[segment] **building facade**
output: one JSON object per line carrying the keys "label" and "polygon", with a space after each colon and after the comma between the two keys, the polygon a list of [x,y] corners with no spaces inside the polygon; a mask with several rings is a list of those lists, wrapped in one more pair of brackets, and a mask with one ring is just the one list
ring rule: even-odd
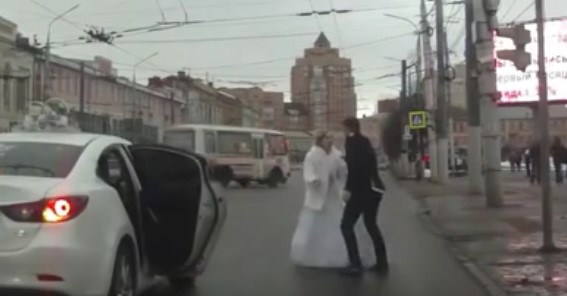
{"label": "building facade", "polygon": [[0,131],[8,131],[11,126],[22,120],[26,112],[27,106],[32,99],[31,94],[31,83],[33,75],[33,53],[23,50],[19,50],[21,46],[25,46],[26,39],[21,36],[18,32],[17,25],[4,18],[0,17]]}
{"label": "building facade", "polygon": [[310,129],[309,122],[309,111],[306,106],[301,103],[293,102],[289,102],[284,104],[284,122],[285,130],[292,131],[306,131]]}
{"label": "building facade", "polygon": [[250,88],[221,88],[218,90],[229,93],[239,98],[243,102],[258,112],[260,113],[261,127],[278,130],[285,129],[284,122],[284,94],[281,92],[266,91],[258,87],[254,87]]}
{"label": "building facade", "polygon": [[227,125],[238,126],[242,126],[242,102],[235,96],[223,91],[217,91],[217,97],[218,95],[217,101],[220,105],[222,124]]}
{"label": "building facade", "polygon": [[242,106],[242,126],[245,127],[259,128],[262,127],[261,115],[259,111],[256,109],[245,103],[243,103]]}
{"label": "building facade", "polygon": [[297,59],[291,70],[291,98],[293,102],[301,103],[308,108],[309,116],[309,129],[324,130],[341,130],[341,121],[348,117],[356,116],[357,106],[354,79],[352,75],[351,60],[340,56],[338,49],[332,47],[325,34],[321,33],[315,42],[313,48],[305,49],[303,57]]}

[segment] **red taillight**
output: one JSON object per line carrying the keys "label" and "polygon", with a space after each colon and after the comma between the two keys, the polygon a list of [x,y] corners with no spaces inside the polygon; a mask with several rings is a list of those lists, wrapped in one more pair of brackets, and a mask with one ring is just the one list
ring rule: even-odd
{"label": "red taillight", "polygon": [[17,222],[36,223],[57,223],[71,220],[78,216],[85,208],[88,202],[88,198],[85,196],[64,196],[60,197],[54,197],[31,203],[26,203],[1,207],[0,210],[10,219]]}

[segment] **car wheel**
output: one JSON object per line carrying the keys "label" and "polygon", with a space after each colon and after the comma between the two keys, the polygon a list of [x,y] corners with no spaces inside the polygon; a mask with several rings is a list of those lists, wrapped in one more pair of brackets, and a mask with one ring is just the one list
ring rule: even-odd
{"label": "car wheel", "polygon": [[246,180],[240,180],[242,181],[238,181],[239,185],[244,188],[247,188],[249,186],[250,182]]}
{"label": "car wheel", "polygon": [[136,277],[135,272],[135,267],[134,258],[133,254],[131,250],[126,244],[122,244],[119,249],[116,256],[114,266],[111,285],[110,290],[107,296],[134,296],[136,287],[135,282]]}
{"label": "car wheel", "polygon": [[269,188],[277,188],[278,184],[281,182],[283,174],[282,173],[279,169],[275,169],[271,171],[269,176],[267,182]]}
{"label": "car wheel", "polygon": [[195,283],[195,278],[193,277],[171,277],[168,279],[172,289],[178,292],[183,292],[188,290],[193,287],[194,287]]}

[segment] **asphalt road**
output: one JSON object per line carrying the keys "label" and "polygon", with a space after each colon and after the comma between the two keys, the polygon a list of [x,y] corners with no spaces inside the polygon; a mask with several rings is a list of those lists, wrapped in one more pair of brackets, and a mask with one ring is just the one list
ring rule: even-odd
{"label": "asphalt road", "polygon": [[[229,205],[229,215],[223,234],[207,272],[197,280],[197,284],[193,291],[182,294],[184,296],[310,296],[315,295],[338,296],[378,296],[485,296],[485,292],[452,257],[441,240],[429,232],[416,216],[417,209],[413,201],[402,191],[386,180],[389,189],[380,213],[380,221],[389,250],[391,270],[387,278],[382,278],[370,273],[359,279],[345,278],[332,271],[301,270],[293,266],[288,259],[290,242],[302,202],[303,196],[301,180],[296,174],[287,185],[276,189],[270,189],[259,187],[247,189],[235,188],[227,190],[226,195]],[[147,296],[157,296],[174,295],[164,287]]]}

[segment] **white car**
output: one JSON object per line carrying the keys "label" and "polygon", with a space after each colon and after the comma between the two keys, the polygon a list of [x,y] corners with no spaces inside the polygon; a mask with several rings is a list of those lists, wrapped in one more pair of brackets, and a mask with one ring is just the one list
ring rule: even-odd
{"label": "white car", "polygon": [[152,286],[159,278],[166,277],[173,285],[188,286],[205,268],[225,219],[226,205],[209,180],[206,161],[203,157],[163,145],[134,145],[119,137],[82,133],[40,133],[0,133],[0,295],[12,295],[22,293],[33,295],[98,296],[132,296]]}

